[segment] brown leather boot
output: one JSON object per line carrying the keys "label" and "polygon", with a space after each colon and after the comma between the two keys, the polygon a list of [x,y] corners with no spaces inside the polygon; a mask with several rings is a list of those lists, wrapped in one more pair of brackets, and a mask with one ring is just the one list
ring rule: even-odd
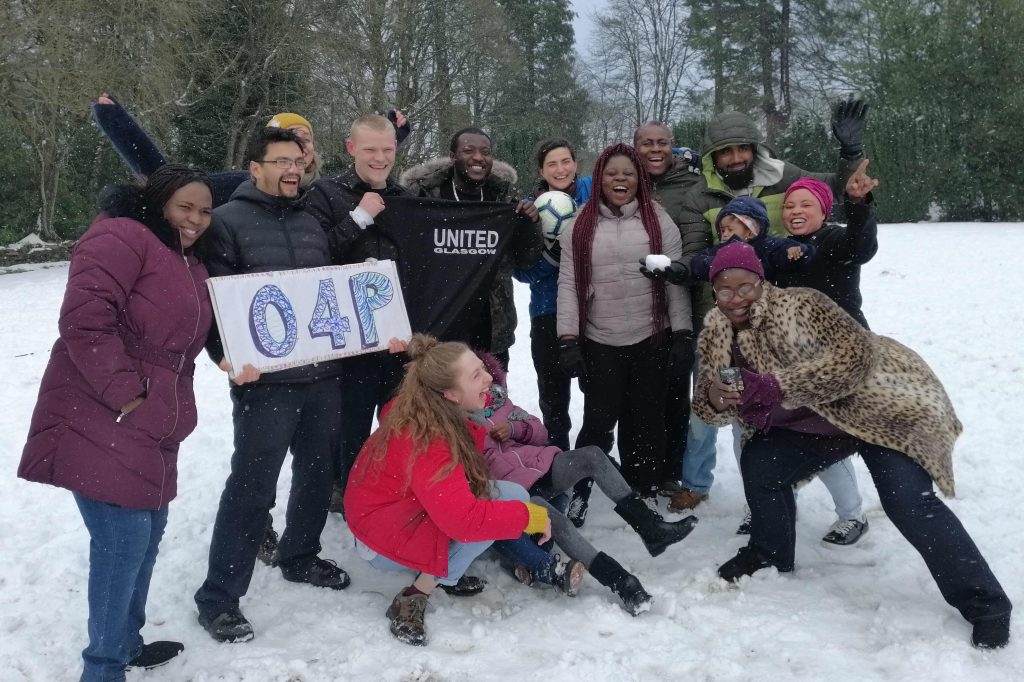
{"label": "brown leather boot", "polygon": [[680,512],[693,509],[708,498],[708,494],[696,492],[684,488],[684,489],[673,494],[668,505],[669,511]]}
{"label": "brown leather boot", "polygon": [[399,641],[416,646],[426,645],[426,637],[424,617],[428,599],[428,595],[420,594],[405,596],[400,592],[394,599],[385,615],[391,620],[390,631]]}

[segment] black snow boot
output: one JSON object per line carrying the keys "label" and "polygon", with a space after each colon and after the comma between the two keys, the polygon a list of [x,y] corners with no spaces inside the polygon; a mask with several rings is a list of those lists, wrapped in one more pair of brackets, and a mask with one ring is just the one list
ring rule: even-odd
{"label": "black snow boot", "polygon": [[639,535],[651,556],[657,556],[664,552],[669,546],[685,538],[693,530],[699,519],[691,515],[675,522],[665,521],[658,513],[654,511],[634,492],[616,504],[615,512],[627,522]]}
{"label": "black snow boot", "polygon": [[[727,582],[734,583],[746,576],[750,576],[757,571],[774,566],[770,558],[761,553],[757,548],[748,545],[740,548],[736,556],[723,564],[718,569],[718,575]],[[790,572],[793,568],[780,568],[776,567],[779,572]]]}
{"label": "black snow boot", "polygon": [[622,601],[623,608],[633,616],[637,616],[642,612],[650,610],[653,599],[636,577],[628,572],[615,560],[603,552],[599,552],[592,562],[589,568],[591,575],[601,584],[612,590]]}

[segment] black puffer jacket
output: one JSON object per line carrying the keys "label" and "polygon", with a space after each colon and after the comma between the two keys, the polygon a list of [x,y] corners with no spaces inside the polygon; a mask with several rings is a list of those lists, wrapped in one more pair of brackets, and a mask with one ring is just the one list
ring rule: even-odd
{"label": "black puffer jacket", "polygon": [[[332,264],[328,238],[317,219],[304,210],[301,200],[272,196],[257,189],[249,179],[240,184],[233,194],[230,201],[214,210],[208,256],[206,264],[211,277],[327,266]],[[335,360],[262,374],[260,383],[303,383],[339,374],[341,370],[340,361]],[[215,326],[206,347],[215,363],[223,359],[223,349]]]}
{"label": "black puffer jacket", "polygon": [[327,234],[334,264],[360,263],[368,258],[385,259],[396,259],[394,248],[388,240],[381,239],[379,231],[370,226],[364,230],[353,220],[350,214],[358,205],[366,192],[376,192],[383,197],[408,195],[405,189],[389,179],[384,189],[373,189],[356,174],[352,169],[335,177],[319,179],[304,197],[306,210],[319,221],[320,225]]}

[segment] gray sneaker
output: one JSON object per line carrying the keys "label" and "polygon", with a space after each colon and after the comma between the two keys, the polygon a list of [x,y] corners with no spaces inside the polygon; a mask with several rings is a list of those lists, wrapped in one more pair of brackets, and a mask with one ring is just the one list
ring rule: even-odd
{"label": "gray sneaker", "polygon": [[839,520],[834,523],[827,534],[822,538],[822,542],[834,545],[845,546],[851,545],[857,542],[868,531],[869,525],[865,517],[863,520],[852,519],[850,520]]}

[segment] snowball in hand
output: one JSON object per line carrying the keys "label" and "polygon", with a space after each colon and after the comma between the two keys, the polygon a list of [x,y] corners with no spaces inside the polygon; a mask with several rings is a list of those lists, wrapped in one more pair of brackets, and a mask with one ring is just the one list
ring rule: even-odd
{"label": "snowball in hand", "polygon": [[668,256],[656,254],[651,254],[646,256],[645,261],[645,267],[650,271],[662,270],[668,268],[671,264],[671,260]]}

